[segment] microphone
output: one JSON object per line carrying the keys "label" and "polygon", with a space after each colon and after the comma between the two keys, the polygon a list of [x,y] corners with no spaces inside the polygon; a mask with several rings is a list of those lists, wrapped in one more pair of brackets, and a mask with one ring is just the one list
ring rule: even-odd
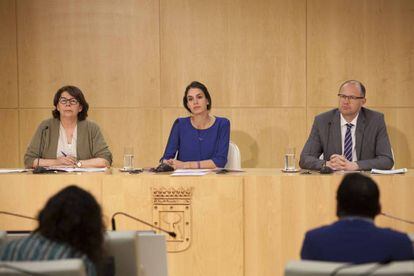
{"label": "microphone", "polygon": [[163,232],[166,233],[173,238],[176,238],[176,233],[171,231],[168,231],[159,227],[153,225],[149,223],[123,212],[117,212],[113,214],[111,219],[112,229],[114,231],[116,230],[116,226],[115,217],[118,215],[122,215],[130,218],[134,220],[142,223],[150,227],[154,228]]}
{"label": "microphone", "polygon": [[326,150],[324,150],[324,162],[321,169],[320,168],[320,173],[323,174],[331,174],[333,173],[333,169],[327,166],[326,165],[327,160],[328,162],[328,158],[327,153],[329,145],[330,131],[331,126],[332,122],[330,120],[328,123],[328,130]]}
{"label": "microphone", "polygon": [[381,212],[380,215],[381,215],[385,217],[400,221],[406,223],[414,225],[414,221],[412,221],[404,219],[397,217]]}
{"label": "microphone", "polygon": [[39,174],[47,172],[47,169],[44,167],[39,166],[41,155],[41,151],[43,146],[44,140],[44,133],[47,129],[48,131],[49,126],[45,126],[42,130],[41,133],[41,137],[40,142],[38,155],[37,164],[36,168],[33,170],[33,174]]}
{"label": "microphone", "polygon": [[[5,211],[0,211],[0,214],[2,214],[17,217],[31,220],[38,221],[38,219],[24,215],[19,214]],[[31,233],[31,231],[21,230],[10,230],[5,232],[12,234],[26,234]]]}
{"label": "microphone", "polygon": [[24,215],[19,214],[5,211],[0,211],[0,215],[1,214],[17,217],[33,220],[38,221],[38,219]]}

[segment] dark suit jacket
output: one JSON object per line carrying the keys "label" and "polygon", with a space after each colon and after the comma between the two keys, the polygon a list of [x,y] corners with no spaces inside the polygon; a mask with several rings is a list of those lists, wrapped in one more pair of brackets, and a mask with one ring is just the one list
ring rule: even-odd
{"label": "dark suit jacket", "polygon": [[360,219],[355,219],[351,220],[346,219],[338,221],[331,225],[315,229],[307,232],[303,244],[301,254],[301,259],[338,262],[362,263],[398,260],[408,260],[414,258],[413,247],[409,237],[403,233],[389,229],[376,227],[373,223]]}
{"label": "dark suit jacket", "polygon": [[[355,136],[356,142],[355,143],[357,157],[360,170],[371,170],[372,168],[381,169],[391,169],[394,163],[392,155],[391,147],[385,123],[383,114],[362,107],[358,117]],[[317,170],[321,168],[325,161],[318,158],[323,152],[325,160],[329,160],[330,156],[334,154],[342,154],[341,126],[340,123],[340,113],[338,109],[334,109],[316,116],[312,128],[310,135],[302,151],[299,164],[301,168]]]}

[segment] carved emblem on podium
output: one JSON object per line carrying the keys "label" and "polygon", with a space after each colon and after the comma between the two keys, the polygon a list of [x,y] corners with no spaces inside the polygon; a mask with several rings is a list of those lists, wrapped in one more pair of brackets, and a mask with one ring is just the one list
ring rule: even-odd
{"label": "carved emblem on podium", "polygon": [[152,188],[153,204],[153,224],[169,231],[175,232],[177,236],[174,238],[166,236],[167,246],[167,252],[179,252],[188,249],[191,243],[192,222],[191,201],[193,187],[186,188],[182,187],[178,188],[167,187],[162,187],[158,188]]}

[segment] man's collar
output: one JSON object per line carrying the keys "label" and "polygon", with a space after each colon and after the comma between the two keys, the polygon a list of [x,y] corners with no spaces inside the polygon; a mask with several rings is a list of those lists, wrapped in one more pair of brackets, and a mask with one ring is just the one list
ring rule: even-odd
{"label": "man's collar", "polygon": [[345,217],[341,217],[340,220],[348,220],[346,221],[360,220],[365,221],[370,223],[374,223],[374,220],[372,218],[360,216],[343,216]]}
{"label": "man's collar", "polygon": [[[345,120],[345,119],[341,113],[340,114],[340,123],[341,127],[342,127],[347,124],[349,123]],[[359,111],[358,114],[356,116],[350,123],[354,125],[352,126],[356,126],[357,124],[357,120],[359,115]]]}

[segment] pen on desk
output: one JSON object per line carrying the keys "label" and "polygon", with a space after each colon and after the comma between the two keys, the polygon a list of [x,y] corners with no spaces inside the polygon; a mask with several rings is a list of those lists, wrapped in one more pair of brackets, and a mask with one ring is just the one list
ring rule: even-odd
{"label": "pen on desk", "polygon": [[61,151],[61,152],[65,158],[66,156],[67,158],[67,154],[65,152]]}

